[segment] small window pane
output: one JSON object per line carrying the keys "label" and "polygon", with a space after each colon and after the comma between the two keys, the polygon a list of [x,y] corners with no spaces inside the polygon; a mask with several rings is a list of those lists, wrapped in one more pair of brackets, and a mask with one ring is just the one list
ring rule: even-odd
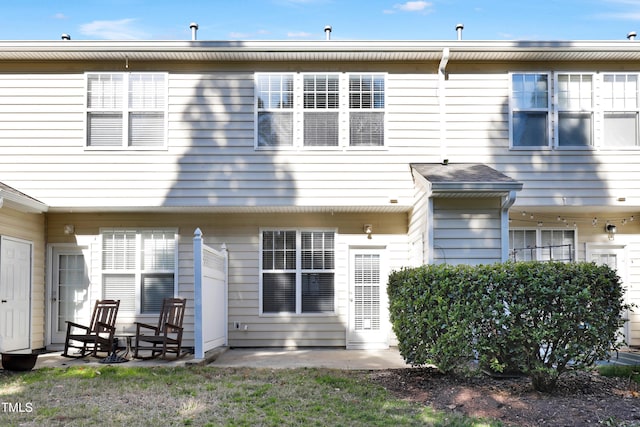
{"label": "small window pane", "polygon": [[273,146],[293,146],[293,114],[288,112],[260,112],[258,115],[258,146],[264,147]]}
{"label": "small window pane", "polygon": [[87,146],[122,146],[123,135],[122,118],[122,113],[96,112],[89,112],[87,118]]}
{"label": "small window pane", "polygon": [[588,146],[592,145],[592,117],[591,113],[559,113],[559,140],[558,142],[560,146]]}
{"label": "small window pane", "polygon": [[384,146],[384,113],[376,112],[351,112],[350,117],[350,146]]}
{"label": "small window pane", "polygon": [[302,273],[302,313],[334,312],[334,273]]}
{"label": "small window pane", "polygon": [[164,298],[169,298],[174,296],[174,274],[148,274],[142,276],[141,309],[141,313],[159,313],[161,310]]}
{"label": "small window pane", "polygon": [[296,284],[296,277],[295,273],[263,273],[263,313],[278,313],[282,312],[295,313],[296,309],[296,294],[295,290]]}
{"label": "small window pane", "polygon": [[638,146],[638,113],[634,112],[626,113],[621,112],[619,113],[605,113],[604,118],[604,145],[613,147],[634,146]]}
{"label": "small window pane", "polygon": [[339,142],[339,131],[338,127],[339,115],[337,112],[312,112],[305,112],[304,117],[304,146],[338,146]]}
{"label": "small window pane", "polygon": [[137,113],[131,113],[129,117],[129,146],[145,147],[160,146],[164,146],[164,113],[158,112],[139,112]]}
{"label": "small window pane", "polygon": [[546,112],[513,112],[513,145],[521,147],[526,146],[548,146],[548,127],[547,118],[548,116]]}

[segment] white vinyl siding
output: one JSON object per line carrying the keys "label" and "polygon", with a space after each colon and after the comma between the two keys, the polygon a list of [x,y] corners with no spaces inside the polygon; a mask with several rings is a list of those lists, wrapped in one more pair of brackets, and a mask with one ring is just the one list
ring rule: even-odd
{"label": "white vinyl siding", "polygon": [[256,148],[294,147],[317,148],[366,147],[385,147],[386,74],[334,73],[257,73],[255,77],[255,98]]}
{"label": "white vinyl siding", "polygon": [[176,234],[174,230],[146,230],[124,229],[110,229],[102,231],[102,280],[103,298],[120,300],[120,310],[125,313],[132,314],[156,313],[160,311],[163,299],[174,296],[176,259]]}
{"label": "white vinyl siding", "polygon": [[261,237],[261,263],[262,313],[286,313],[297,314],[320,313],[333,313],[335,309],[335,255],[335,241],[334,232],[321,231],[263,230]]}
{"label": "white vinyl siding", "polygon": [[165,147],[166,132],[167,84],[166,73],[88,73],[86,77],[87,95],[87,147],[100,148],[160,148]]}

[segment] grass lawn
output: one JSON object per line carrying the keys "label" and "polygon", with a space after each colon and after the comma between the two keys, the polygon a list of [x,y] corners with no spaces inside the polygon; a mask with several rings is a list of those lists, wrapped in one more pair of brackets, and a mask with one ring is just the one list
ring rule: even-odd
{"label": "grass lawn", "polygon": [[381,387],[370,382],[364,372],[321,369],[294,369],[280,370],[240,368],[236,369],[205,367],[143,368],[85,366],[70,368],[47,368],[24,373],[0,372],[0,426],[83,426],[106,425],[149,426],[396,426],[495,426],[499,424],[459,417],[450,413],[436,412],[427,407],[397,399]]}

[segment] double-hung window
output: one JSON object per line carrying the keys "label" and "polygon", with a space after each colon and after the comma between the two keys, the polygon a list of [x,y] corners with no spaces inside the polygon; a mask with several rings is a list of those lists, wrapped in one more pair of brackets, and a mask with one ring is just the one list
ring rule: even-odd
{"label": "double-hung window", "polygon": [[257,126],[257,147],[285,147],[293,145],[293,78],[294,74],[263,74],[256,77]]}
{"label": "double-hung window", "polygon": [[385,145],[384,138],[386,93],[385,74],[335,73],[260,73],[255,76],[256,132],[256,148],[316,148],[381,147]]}
{"label": "double-hung window", "polygon": [[603,74],[601,87],[603,115],[603,147],[635,147],[640,145],[638,132],[640,107],[638,100],[639,93],[638,84],[638,74]]}
{"label": "double-hung window", "polygon": [[87,132],[86,147],[101,148],[119,148],[154,149],[166,147],[167,83],[166,73],[87,73],[86,78],[87,91],[86,104],[86,126]]}
{"label": "double-hung window", "polygon": [[544,73],[511,74],[511,101],[512,143],[513,147],[544,147],[549,145],[549,130],[550,126],[549,109],[550,102],[549,75]]}
{"label": "double-hung window", "polygon": [[171,229],[106,229],[101,231],[102,243],[102,290],[104,298],[120,300],[120,312],[133,315],[140,313],[156,313],[160,311],[163,299],[174,296],[176,272],[176,231]]}
{"label": "double-hung window", "polygon": [[556,81],[557,111],[558,132],[557,136],[558,146],[593,146],[593,74],[556,74]]}
{"label": "double-hung window", "polygon": [[335,289],[334,285],[335,275],[335,233],[330,231],[282,230],[263,230],[261,237],[261,312],[266,314],[273,313],[307,314],[312,313],[333,313],[335,309]]}
{"label": "double-hung window", "polygon": [[509,242],[510,258],[515,261],[558,261],[569,262],[575,260],[576,236],[575,230],[559,229],[513,229],[509,231]]}
{"label": "double-hung window", "polygon": [[349,75],[349,92],[350,130],[349,146],[384,146],[384,120],[385,98],[385,80],[383,75]]}

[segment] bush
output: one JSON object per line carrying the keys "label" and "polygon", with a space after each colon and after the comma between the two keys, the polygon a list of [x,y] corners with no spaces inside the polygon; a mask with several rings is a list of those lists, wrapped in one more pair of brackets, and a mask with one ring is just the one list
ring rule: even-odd
{"label": "bush", "polygon": [[390,275],[388,287],[392,325],[399,342],[399,350],[407,362],[413,365],[436,364],[444,373],[453,370],[475,354],[481,366],[497,371],[520,371],[529,375],[535,388],[542,391],[549,391],[555,388],[558,377],[569,368],[580,369],[590,366],[597,360],[607,358],[611,350],[619,347],[620,313],[629,307],[623,304],[623,291],[618,277],[609,267],[588,263],[531,262],[509,263],[471,267],[469,266],[431,265],[397,271]]}

